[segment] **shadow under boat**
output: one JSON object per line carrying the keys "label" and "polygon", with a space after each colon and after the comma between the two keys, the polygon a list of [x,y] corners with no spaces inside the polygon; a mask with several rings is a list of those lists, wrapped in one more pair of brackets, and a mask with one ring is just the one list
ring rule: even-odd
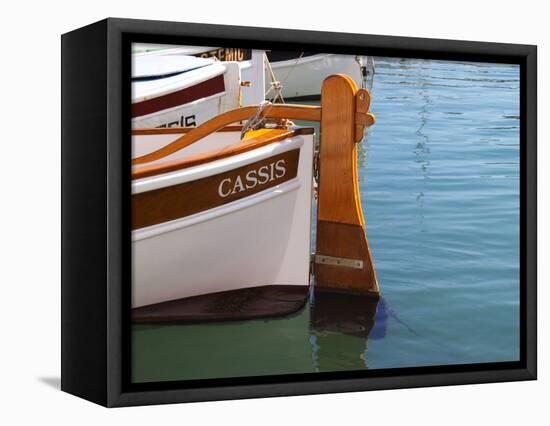
{"label": "shadow under boat", "polygon": [[[306,303],[309,286],[294,286],[273,285],[209,294],[132,309],[132,322],[137,323],[195,323],[282,317],[301,313]],[[388,314],[385,300],[371,297],[314,289],[310,299],[310,328],[313,332],[342,334],[362,338],[381,339],[385,337]]]}
{"label": "shadow under boat", "polygon": [[213,293],[165,302],[132,309],[132,322],[137,323],[195,323],[281,317],[296,313],[306,304],[309,287],[301,285],[268,285]]}

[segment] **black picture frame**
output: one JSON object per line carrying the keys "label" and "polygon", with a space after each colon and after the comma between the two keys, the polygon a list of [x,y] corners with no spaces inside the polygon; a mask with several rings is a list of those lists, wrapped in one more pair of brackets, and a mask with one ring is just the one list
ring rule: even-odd
{"label": "black picture frame", "polygon": [[[214,400],[480,383],[536,379],[537,205],[536,191],[537,111],[537,47],[530,45],[508,44],[337,33],[109,18],[62,35],[62,390],[108,407]],[[141,384],[130,384],[129,340],[130,326],[129,304],[130,292],[130,121],[129,117],[130,81],[130,42],[166,43],[298,50],[403,57],[512,63],[520,65],[520,361],[512,362],[341,372]]]}

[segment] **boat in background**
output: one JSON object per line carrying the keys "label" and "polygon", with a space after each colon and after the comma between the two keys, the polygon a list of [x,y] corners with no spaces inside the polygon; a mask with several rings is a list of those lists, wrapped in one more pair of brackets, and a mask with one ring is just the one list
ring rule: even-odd
{"label": "boat in background", "polygon": [[[264,50],[242,49],[219,49],[204,47],[185,46],[164,48],[156,45],[149,46],[150,50],[139,49],[139,44],[133,56],[134,60],[138,62],[142,61],[154,63],[160,58],[166,57],[173,58],[189,57],[191,62],[194,58],[200,61],[207,61],[211,63],[215,62],[219,64],[234,63],[238,63],[240,70],[240,93],[239,106],[254,105],[259,105],[265,98]],[[217,56],[211,53],[211,49],[216,49]]]}
{"label": "boat in background", "polygon": [[[366,87],[370,90],[372,86],[372,78],[374,74],[374,63],[372,57],[355,55],[325,54],[310,52],[267,51],[266,54],[275,79],[267,82],[266,91],[271,88],[270,84],[281,87],[281,94],[285,100],[299,101],[316,100],[320,99],[320,88],[324,79],[333,74],[344,74],[352,78],[358,87],[362,88]],[[245,72],[242,77],[247,78]]]}
{"label": "boat in background", "polygon": [[[279,93],[283,99],[295,101],[314,100],[320,99],[320,88],[324,79],[330,75],[339,73],[344,74],[352,78],[358,87],[371,89],[375,70],[374,60],[371,56],[331,54],[313,52],[283,51],[269,50],[264,52],[266,57],[265,67],[268,78],[264,78],[264,91],[261,95],[267,99],[275,99]],[[251,59],[265,51],[239,48],[228,48],[197,46],[186,46],[174,47],[167,45],[136,45],[136,49],[143,55],[154,56],[175,56],[182,55],[193,56],[205,59],[216,59],[221,62],[230,61],[238,61],[241,66],[241,73],[243,81],[257,82],[260,74],[258,68],[251,64],[259,62]],[[243,106],[258,103],[258,93],[252,98],[244,98]]]}
{"label": "boat in background", "polygon": [[239,65],[235,62],[220,62],[215,60],[185,56],[148,56],[134,55],[132,71],[132,103],[131,112],[133,128],[185,127],[196,126],[225,111],[237,108],[241,105],[241,74]]}

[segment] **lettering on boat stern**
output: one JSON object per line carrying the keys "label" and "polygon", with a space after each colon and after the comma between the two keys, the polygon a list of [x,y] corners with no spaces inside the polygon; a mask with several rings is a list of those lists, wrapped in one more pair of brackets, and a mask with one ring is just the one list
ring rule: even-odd
{"label": "lettering on boat stern", "polygon": [[272,157],[222,173],[193,181],[151,191],[136,194],[132,195],[132,229],[137,229],[181,218],[244,198],[283,183],[297,176],[299,156],[299,148]]}
{"label": "lettering on boat stern", "polygon": [[258,185],[265,185],[271,182],[284,177],[286,173],[286,160],[282,158],[276,161],[272,161],[269,165],[264,165],[256,169],[249,170],[245,175],[239,175],[234,179],[228,177],[221,180],[218,189],[219,196],[223,198],[245,191],[252,189]]}
{"label": "lettering on boat stern", "polygon": [[156,128],[160,128],[183,127],[195,127],[197,126],[196,122],[196,118],[195,114],[187,116],[181,114],[179,119],[174,121],[162,123],[161,125],[156,126]]}
{"label": "lettering on boat stern", "polygon": [[212,50],[196,54],[194,56],[206,58],[214,57],[221,61],[243,61],[251,59],[252,55],[252,49],[234,48],[219,48]]}

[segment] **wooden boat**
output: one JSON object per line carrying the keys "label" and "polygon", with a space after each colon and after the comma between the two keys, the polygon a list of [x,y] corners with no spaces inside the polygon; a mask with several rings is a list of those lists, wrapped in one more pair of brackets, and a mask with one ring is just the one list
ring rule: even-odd
{"label": "wooden boat", "polygon": [[[197,321],[246,318],[287,314],[303,305],[307,297],[313,263],[317,288],[378,296],[378,286],[365,232],[357,184],[356,144],[362,139],[364,127],[374,123],[374,116],[368,112],[371,97],[366,89],[358,89],[350,77],[335,74],[324,81],[321,106],[274,104],[262,107],[248,106],[223,113],[194,129],[133,129],[132,212],[133,267],[132,309],[134,321]],[[321,122],[316,253],[311,263],[311,225],[314,154],[313,129],[289,126],[290,119]],[[234,124],[251,118],[271,121],[270,125],[247,131]]]}
{"label": "wooden boat", "polygon": [[241,75],[239,65],[235,62],[221,62],[208,59],[185,56],[160,56],[134,55],[132,70],[132,106],[131,111],[133,128],[178,127],[196,126],[225,111],[237,108],[241,105]]}
{"label": "wooden boat", "polygon": [[[319,99],[321,86],[324,79],[332,74],[339,73],[345,74],[352,78],[358,87],[371,87],[374,73],[374,65],[373,58],[362,55],[351,55],[327,54],[312,52],[276,51],[265,51],[265,55],[274,75],[275,81],[265,78],[265,92],[275,94],[270,85],[280,86],[281,93],[284,99],[295,101]],[[210,59],[214,58],[220,61],[238,61],[241,66],[241,74],[244,81],[257,82],[259,77],[258,67],[254,65],[254,55],[262,55],[264,51],[255,51],[250,49],[189,46],[170,48],[159,44],[156,49],[141,54],[158,57],[163,56],[193,56],[203,59]],[[257,92],[253,97],[245,98],[243,105],[247,105],[258,102]]]}

